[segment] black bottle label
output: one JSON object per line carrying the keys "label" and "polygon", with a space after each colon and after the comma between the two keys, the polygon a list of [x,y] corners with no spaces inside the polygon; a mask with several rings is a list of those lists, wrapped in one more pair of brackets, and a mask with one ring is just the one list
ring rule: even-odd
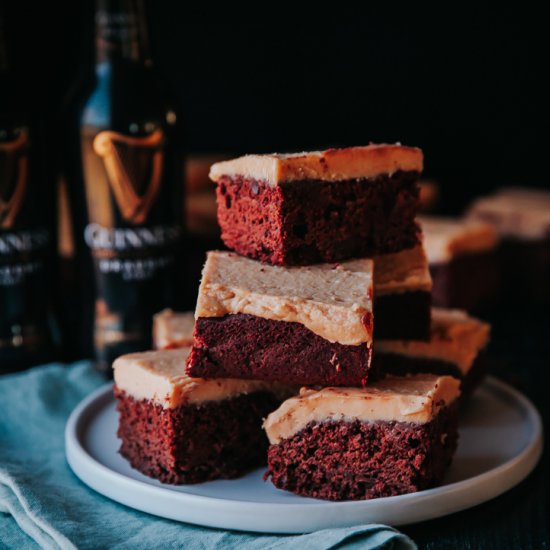
{"label": "black bottle label", "polygon": [[40,200],[38,187],[32,181],[37,175],[32,173],[31,156],[33,152],[28,128],[23,125],[0,125],[0,305],[0,348],[34,348],[47,338],[47,273],[46,264],[50,243],[50,232],[43,222],[43,217],[37,210]]}
{"label": "black bottle label", "polygon": [[181,222],[172,215],[175,210],[171,193],[175,182],[167,182],[164,131],[159,128],[143,136],[128,135],[108,130],[99,131],[84,127],[82,137],[86,196],[88,208],[88,223],[84,230],[84,241],[91,251],[96,276],[95,339],[96,351],[100,358],[108,347],[122,352],[145,348],[149,345],[151,316],[170,300],[165,293],[172,291],[174,286],[175,260],[176,247],[182,236]]}
{"label": "black bottle label", "polygon": [[29,154],[31,145],[28,132],[23,126],[10,131],[6,128],[0,128],[0,165],[0,287],[13,289],[26,283],[44,269],[44,257],[50,242],[50,234],[46,228],[36,224],[36,219],[25,207],[32,198],[32,191],[29,184],[30,170]]}

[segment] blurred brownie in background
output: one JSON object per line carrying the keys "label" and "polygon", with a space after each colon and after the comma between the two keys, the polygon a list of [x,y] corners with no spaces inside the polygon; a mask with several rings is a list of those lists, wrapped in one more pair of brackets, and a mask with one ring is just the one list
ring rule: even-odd
{"label": "blurred brownie in background", "polygon": [[469,219],[420,216],[418,220],[422,228],[425,249],[427,254],[433,283],[432,301],[434,306],[464,309],[470,311],[481,311],[494,305],[497,299],[500,275],[497,255],[498,235],[491,223]]}
{"label": "blurred brownie in background", "polygon": [[166,309],[153,316],[153,343],[155,349],[171,349],[191,346],[193,342],[194,316],[194,312],[190,311],[186,312],[175,312],[170,309]]}
{"label": "blurred brownie in background", "polygon": [[537,304],[546,305],[550,303],[550,192],[541,190],[510,188],[503,188],[491,196],[480,198],[473,202],[466,214],[469,219],[481,220],[491,223],[501,237],[500,258],[500,265],[503,281],[502,295],[508,301],[515,301],[519,304]]}
{"label": "blurred brownie in background", "polygon": [[195,483],[222,478],[235,478],[264,463],[268,443],[262,428],[262,419],[294,391],[281,385],[255,381],[219,379],[214,380],[192,379],[183,372],[189,348],[177,349],[129,354],[118,358],[113,365],[119,425],[117,434],[121,441],[120,453],[137,470],[164,483],[179,484]]}

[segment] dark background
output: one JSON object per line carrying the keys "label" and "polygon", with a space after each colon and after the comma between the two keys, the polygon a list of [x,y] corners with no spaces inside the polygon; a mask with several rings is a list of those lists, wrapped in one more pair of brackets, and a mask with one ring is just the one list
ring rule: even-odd
{"label": "dark background", "polygon": [[[550,129],[548,69],[549,36],[542,13],[523,14],[516,8],[460,9],[449,6],[437,11],[397,7],[358,13],[344,6],[331,13],[299,16],[282,7],[252,18],[237,14],[232,16],[176,8],[180,2],[146,2],[153,51],[157,66],[184,108],[189,151],[238,153],[295,150],[388,141],[423,147],[426,157],[426,175],[441,182],[444,211],[459,212],[471,197],[501,185],[546,186]],[[4,3],[10,23],[8,31],[17,42],[22,75],[30,81],[29,90],[51,110],[72,86],[82,86],[93,72],[92,43],[93,3],[88,0],[63,5],[52,3]]]}

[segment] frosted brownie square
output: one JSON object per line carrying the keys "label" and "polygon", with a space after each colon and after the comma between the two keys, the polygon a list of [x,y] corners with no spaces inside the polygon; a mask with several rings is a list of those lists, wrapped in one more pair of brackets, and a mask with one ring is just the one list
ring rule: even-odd
{"label": "frosted brownie square", "polygon": [[360,385],[366,382],[371,359],[373,324],[372,306],[373,262],[369,259],[354,261],[352,268],[348,269],[346,263],[293,267],[274,266],[254,261],[231,252],[209,252],[203,272],[197,305],[193,348],[189,358],[187,371],[190,376],[213,378],[218,377],[279,381],[292,384],[349,385]]}
{"label": "frosted brownie square", "polygon": [[211,167],[210,176],[217,186],[218,219],[222,232],[222,238],[227,247],[245,256],[277,265],[299,265],[346,260],[355,257],[368,257],[378,254],[395,252],[412,247],[419,243],[418,228],[415,221],[418,206],[419,192],[416,182],[423,167],[423,155],[420,149],[396,145],[375,145],[290,154],[249,155],[215,164]]}
{"label": "frosted brownie square", "polygon": [[423,247],[420,245],[413,248],[396,253],[377,256],[374,260],[375,334],[375,340],[390,339],[397,339],[428,340],[430,335],[431,298],[432,284],[428,261]]}
{"label": "frosted brownie square", "polygon": [[504,188],[497,191],[494,195],[478,199],[468,208],[467,218],[489,222],[493,225],[501,239],[499,250],[499,267],[502,279],[501,300],[514,305],[536,304],[545,307],[550,304],[550,192],[542,190],[511,188]]}
{"label": "frosted brownie square", "polygon": [[497,249],[499,240],[496,230],[490,223],[463,218],[427,217],[417,218],[423,230],[423,238],[433,281],[433,305],[440,307],[451,307],[474,311],[478,311],[494,305],[499,285],[499,271]]}
{"label": "frosted brownie square", "polygon": [[319,390],[303,388],[298,396],[289,399],[267,417],[264,426],[270,442],[267,475],[276,487],[304,496],[333,500],[359,500],[397,495],[419,491],[440,484],[455,452],[457,441],[457,399],[460,393],[458,380],[450,376],[418,375],[409,377],[392,377],[370,384],[364,388],[324,388]]}
{"label": "frosted brownie square", "polygon": [[431,334],[428,342],[400,340],[377,341],[375,353],[373,359],[372,373],[376,376],[428,373],[453,376],[461,380],[462,397],[468,397],[481,381],[488,367],[488,361],[483,352],[489,343],[490,337],[490,325],[469,315],[463,311],[432,308]]}
{"label": "frosted brownie square", "polygon": [[186,312],[175,312],[170,309],[166,309],[153,316],[153,344],[156,349],[172,349],[191,346],[193,341],[194,319],[194,312],[190,311]]}
{"label": "frosted brownie square", "polygon": [[118,402],[119,421],[118,436],[121,440],[120,452],[135,469],[164,483],[177,484],[196,483],[219,478],[236,478],[252,468],[265,464],[267,440],[262,429],[262,419],[277,407],[285,396],[291,395],[290,390],[280,385],[254,381],[220,379],[214,380],[192,379],[184,373],[189,348],[129,354],[114,361],[114,389]]}

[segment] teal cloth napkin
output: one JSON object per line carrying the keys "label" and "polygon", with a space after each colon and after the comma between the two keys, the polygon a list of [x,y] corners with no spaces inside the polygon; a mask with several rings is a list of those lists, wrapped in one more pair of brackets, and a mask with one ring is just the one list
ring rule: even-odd
{"label": "teal cloth napkin", "polygon": [[347,548],[381,548],[408,549],[417,547],[409,538],[385,525],[363,525],[349,528],[329,529],[299,536],[258,535],[204,528],[163,519],[124,507],[94,492],[77,479],[65,461],[64,428],[70,412],[87,395],[106,381],[87,361],[70,366],[50,365],[17,374],[0,376],[0,548],[34,548],[38,546],[48,549],[93,548],[139,549],[144,548],[183,548],[187,549],[236,548],[247,550],[270,548],[312,549]]}

